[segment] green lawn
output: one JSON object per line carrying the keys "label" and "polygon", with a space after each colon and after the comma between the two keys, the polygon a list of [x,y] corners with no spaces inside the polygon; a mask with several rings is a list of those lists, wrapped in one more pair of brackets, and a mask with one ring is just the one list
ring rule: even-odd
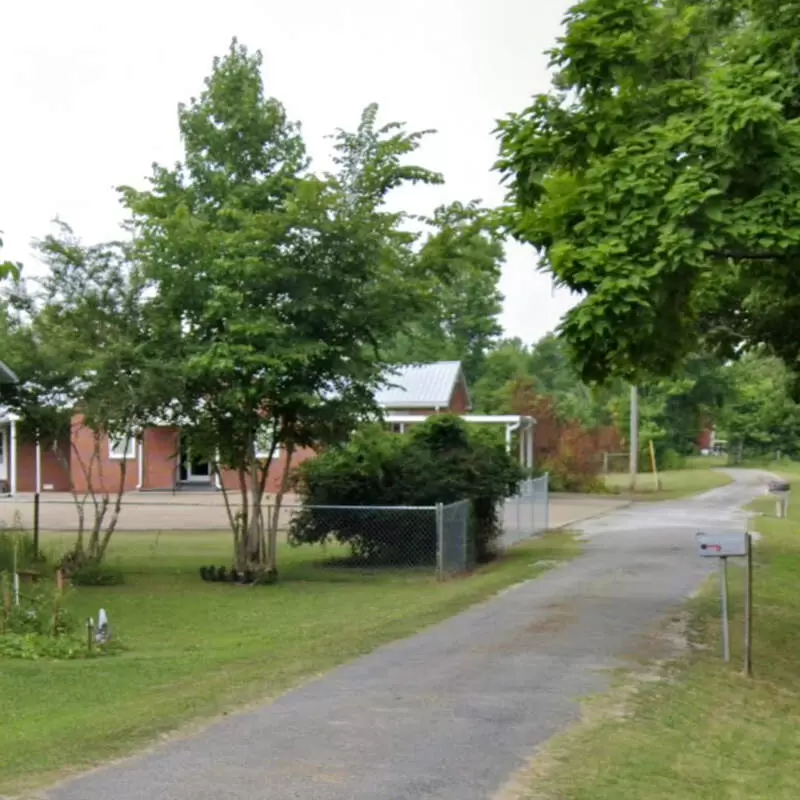
{"label": "green lawn", "polygon": [[[521,780],[529,789],[520,796],[542,800],[717,800],[797,800],[800,796],[800,604],[800,507],[794,506],[787,521],[760,517],[756,527],[765,535],[755,549],[754,679],[741,676],[742,570],[731,569],[733,661],[728,667],[720,659],[720,625],[718,584],[713,579],[689,606],[693,640],[706,647],[656,673],[662,681],[643,681],[627,674],[616,690],[589,703],[587,721],[555,740]],[[756,501],[758,509],[771,514],[773,506],[767,499]]]}
{"label": "green lawn", "polygon": [[400,636],[409,635],[505,588],[548,569],[546,562],[574,557],[579,547],[568,534],[551,534],[514,548],[502,559],[466,578],[437,583],[429,571],[365,570],[321,565],[319,548],[282,549],[280,584],[255,588],[203,583],[196,572],[201,564],[229,562],[230,544],[228,535],[181,533],[155,535],[140,533],[116,534],[109,559],[123,568],[128,580],[122,587],[76,589],[69,604],[82,619],[105,607],[113,630],[128,650],[111,658],[67,662],[34,662],[0,659],[0,794],[35,785],[131,750],[184,723],[271,696]]}
{"label": "green lawn", "polygon": [[606,477],[606,485],[609,490],[631,498],[651,501],[658,500],[677,499],[706,491],[730,483],[731,479],[723,473],[710,469],[690,468],[659,473],[660,489],[656,488],[653,473],[638,474],[636,493],[630,493],[630,479],[628,474],[611,474]]}

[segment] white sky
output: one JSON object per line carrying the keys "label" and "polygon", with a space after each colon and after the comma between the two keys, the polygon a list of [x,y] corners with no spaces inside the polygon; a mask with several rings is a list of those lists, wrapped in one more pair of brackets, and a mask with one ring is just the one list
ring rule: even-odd
{"label": "white sky", "polygon": [[[5,5],[0,33],[0,223],[5,243],[3,257],[21,261],[34,271],[28,243],[46,232],[57,214],[89,243],[115,237],[122,216],[113,187],[120,184],[142,185],[153,161],[171,163],[181,156],[175,106],[200,92],[214,55],[224,54],[233,36],[264,54],[266,91],[284,103],[291,118],[301,121],[312,157],[328,153],[323,137],[338,127],[353,129],[364,106],[376,100],[381,106],[381,119],[406,121],[410,129],[435,128],[439,131],[422,149],[418,162],[445,173],[446,186],[420,189],[408,195],[407,209],[421,214],[446,201],[479,198],[492,206],[503,199],[497,174],[490,171],[498,147],[491,133],[496,119],[523,108],[532,94],[548,88],[545,50],[553,45],[569,0],[378,0],[232,0],[207,6],[185,0],[146,0],[122,5],[104,0],[32,0]],[[552,292],[550,278],[535,271],[536,257],[532,248],[511,244],[501,287],[507,299],[502,320],[508,334],[531,342],[552,328],[573,300],[563,290]]]}

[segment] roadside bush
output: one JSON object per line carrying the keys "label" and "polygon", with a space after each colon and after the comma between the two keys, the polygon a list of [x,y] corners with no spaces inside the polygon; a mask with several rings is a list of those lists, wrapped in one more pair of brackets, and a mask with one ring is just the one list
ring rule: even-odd
{"label": "roadside bush", "polygon": [[500,533],[499,502],[516,491],[523,471],[491,432],[467,424],[454,415],[439,415],[413,427],[410,432],[399,437],[378,426],[368,426],[356,433],[350,442],[303,463],[295,474],[296,489],[304,495],[304,508],[290,524],[290,542],[294,544],[323,543],[331,539],[349,545],[355,560],[377,564],[401,564],[432,563],[436,548],[435,520],[431,512],[327,509],[318,506],[428,506],[465,500],[471,501],[472,519],[470,548],[478,562],[492,557],[494,541]]}

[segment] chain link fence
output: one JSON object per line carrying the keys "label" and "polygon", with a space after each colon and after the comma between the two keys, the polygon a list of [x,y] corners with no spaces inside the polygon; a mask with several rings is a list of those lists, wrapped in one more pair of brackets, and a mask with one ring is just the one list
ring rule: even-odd
{"label": "chain link fence", "polygon": [[446,505],[439,504],[436,509],[437,517],[437,571],[440,576],[444,576],[466,571],[474,565],[474,540],[470,535],[471,505],[470,501],[464,500]]}
{"label": "chain link fence", "polygon": [[517,495],[506,500],[502,510],[504,531],[502,539],[503,546],[508,547],[539,534],[549,528],[549,474],[536,478],[528,479],[521,484]]}
{"label": "chain link fence", "polygon": [[[442,578],[471,570],[475,562],[475,544],[473,538],[471,506],[469,500],[428,506],[304,506],[296,496],[289,496],[278,512],[278,541],[299,544],[337,544],[342,546],[329,554],[332,560],[366,565],[429,568]],[[124,494],[117,530],[121,532],[196,532],[229,531],[229,523],[222,496],[217,493],[188,493],[176,496],[135,493]],[[502,546],[509,546],[547,528],[547,481],[545,477],[527,481],[521,485],[519,496],[506,500],[499,516],[503,526]],[[47,532],[75,532],[79,525],[74,501],[67,495],[42,495],[39,511],[39,528]],[[33,529],[34,517],[33,495],[18,495],[0,500],[0,526]],[[268,497],[262,508],[266,524],[276,512],[273,499]],[[92,503],[85,505],[86,526],[91,527],[93,516]]]}

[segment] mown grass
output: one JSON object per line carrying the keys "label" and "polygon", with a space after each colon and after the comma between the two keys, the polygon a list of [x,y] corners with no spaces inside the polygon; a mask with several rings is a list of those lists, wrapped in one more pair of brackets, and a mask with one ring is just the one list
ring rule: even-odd
{"label": "mown grass", "polygon": [[[201,582],[197,571],[202,564],[229,564],[231,542],[226,534],[177,532],[164,534],[122,533],[115,535],[108,558],[127,575],[123,586],[74,590],[67,603],[79,619],[95,616],[101,606],[107,610],[113,633],[127,647],[123,654],[103,659],[62,662],[0,660],[0,795],[54,779],[68,770],[80,770],[143,745],[183,724],[270,697],[395,638],[406,636],[486,598],[505,587],[547,570],[547,562],[567,560],[578,552],[578,546],[569,534],[551,534],[513,548],[505,557],[467,577],[438,583],[428,570],[370,570],[322,566],[319,548],[281,549],[281,582],[256,588]],[[47,538],[46,548],[58,549],[64,536]]]}
{"label": "mown grass", "polygon": [[[726,666],[720,658],[720,620],[718,583],[711,579],[700,596],[689,604],[692,639],[702,647],[661,674],[660,682],[638,682],[629,674],[618,690],[593,701],[591,720],[554,741],[544,757],[534,765],[524,797],[565,800],[678,800],[722,798],[729,800],[796,800],[800,795],[800,706],[800,620],[800,507],[794,506],[787,521],[763,516],[755,524],[763,536],[755,548],[753,679],[742,677],[742,644],[743,576],[741,568],[731,568],[733,662]],[[757,501],[756,508],[768,514],[774,509],[767,498]]]}
{"label": "mown grass", "polygon": [[659,484],[657,488],[655,478],[652,473],[639,474],[637,478],[636,491],[630,492],[630,478],[628,474],[611,474],[606,477],[606,487],[611,491],[635,500],[640,499],[649,501],[678,499],[696,494],[731,483],[731,478],[725,473],[710,469],[701,469],[689,468],[686,469],[666,471],[658,474]]}

